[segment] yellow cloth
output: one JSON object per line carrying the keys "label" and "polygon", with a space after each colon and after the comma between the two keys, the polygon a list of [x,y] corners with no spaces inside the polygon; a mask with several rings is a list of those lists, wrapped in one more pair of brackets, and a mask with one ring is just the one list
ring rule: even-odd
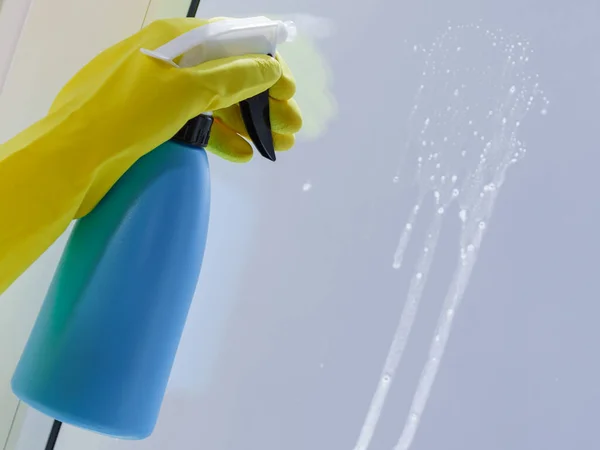
{"label": "yellow cloth", "polygon": [[244,134],[237,103],[270,88],[271,96],[271,116],[277,150],[285,150],[293,145],[293,135],[301,126],[300,114],[293,100],[295,85],[287,67],[280,59],[262,55],[250,55],[207,62],[192,68],[179,69],[140,53],[141,48],[153,49],[208,21],[193,18],[157,21],[125,40],[102,52],[76,74],[59,93],[48,115],[0,147],[0,294],[24,271],[64,232],[71,221],[90,212],[112,186],[136,160],[169,139],[190,119],[203,112],[214,111],[216,120],[208,150],[232,161],[248,161],[252,155],[251,146],[237,134]]}

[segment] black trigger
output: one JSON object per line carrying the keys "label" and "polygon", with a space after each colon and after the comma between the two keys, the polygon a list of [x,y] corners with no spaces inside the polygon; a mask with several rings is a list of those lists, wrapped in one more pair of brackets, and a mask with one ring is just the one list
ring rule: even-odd
{"label": "black trigger", "polygon": [[247,131],[250,138],[259,153],[264,157],[272,161],[276,160],[273,138],[272,134],[270,117],[269,94],[268,90],[263,92],[240,103],[241,114]]}

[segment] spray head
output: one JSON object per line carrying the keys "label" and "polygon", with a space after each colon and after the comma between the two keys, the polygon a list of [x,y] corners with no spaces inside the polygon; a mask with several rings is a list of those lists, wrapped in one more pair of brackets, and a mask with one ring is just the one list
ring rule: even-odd
{"label": "spray head", "polygon": [[[297,31],[293,21],[272,20],[265,17],[253,17],[240,19],[227,19],[207,24],[183,34],[155,50],[141,49],[143,53],[153,58],[158,59],[176,67],[191,67],[207,61],[228,57],[249,54],[267,54],[274,57],[278,45],[295,39]],[[272,161],[276,159],[271,129],[268,91],[240,103],[243,120],[252,142],[262,156]],[[174,61],[181,56],[179,63]]]}

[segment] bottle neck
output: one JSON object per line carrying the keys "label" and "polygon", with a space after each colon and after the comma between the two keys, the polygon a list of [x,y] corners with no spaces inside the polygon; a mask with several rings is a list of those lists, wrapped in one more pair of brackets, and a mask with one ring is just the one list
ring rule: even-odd
{"label": "bottle neck", "polygon": [[202,114],[188,121],[175,135],[171,140],[177,142],[197,148],[205,148],[208,144],[210,137],[210,133],[213,121],[212,115]]}

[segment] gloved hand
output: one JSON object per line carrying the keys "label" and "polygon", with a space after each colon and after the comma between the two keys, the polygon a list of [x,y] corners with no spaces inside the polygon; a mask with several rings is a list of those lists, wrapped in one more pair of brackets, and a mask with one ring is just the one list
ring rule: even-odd
{"label": "gloved hand", "polygon": [[252,155],[251,147],[238,135],[245,135],[236,104],[270,88],[271,98],[271,116],[276,148],[281,151],[292,146],[294,133],[301,127],[300,115],[292,98],[295,88],[293,79],[282,60],[264,55],[250,55],[207,62],[192,68],[177,68],[144,55],[140,48],[153,49],[196,27],[204,25],[207,21],[191,18],[158,21],[101,53],[79,71],[58,94],[47,116],[0,146],[0,209],[3,215],[0,225],[0,294],[45,251],[66,229],[71,221],[90,212],[114,184],[136,160],[172,137],[190,119],[205,111],[213,111],[215,119],[209,150],[232,161],[247,161]]}
{"label": "gloved hand", "polygon": [[61,111],[72,111],[69,126],[78,128],[89,143],[85,151],[91,157],[103,159],[95,180],[76,217],[87,214],[133,163],[140,157],[170,138],[190,119],[203,112],[213,111],[215,119],[212,129],[208,150],[230,161],[243,162],[250,160],[253,153],[251,145],[241,137],[248,138],[240,113],[239,102],[269,89],[271,100],[271,123],[276,150],[287,150],[294,145],[294,135],[301,128],[302,122],[299,110],[294,100],[295,82],[287,66],[278,55],[275,59],[265,55],[252,55],[207,62],[191,68],[176,68],[148,57],[140,52],[141,48],[154,49],[192,29],[223,18],[204,20],[193,18],[158,20],[126,40],[104,51],[85,66],[68,82],[55,99],[50,112]]}
{"label": "gloved hand", "polygon": [[[270,101],[270,118],[275,150],[284,151],[292,148],[295,142],[294,135],[302,128],[302,119],[298,106],[293,98],[296,88],[294,79],[285,61],[277,54],[276,59],[280,64],[282,74],[278,81],[269,89]],[[246,139],[249,139],[240,111],[240,107],[237,103],[214,112],[215,121],[212,127],[208,150],[230,161],[239,162],[249,161],[253,154],[253,149]]]}

